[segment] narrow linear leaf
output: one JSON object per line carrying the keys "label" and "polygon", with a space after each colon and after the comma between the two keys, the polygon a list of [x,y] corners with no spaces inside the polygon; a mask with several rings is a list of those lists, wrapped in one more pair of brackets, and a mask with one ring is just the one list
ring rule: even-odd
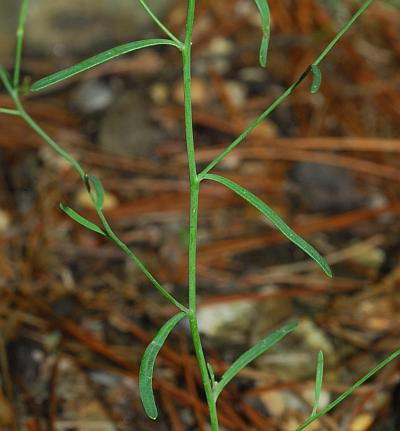
{"label": "narrow linear leaf", "polygon": [[101,182],[96,176],[90,175],[86,175],[85,178],[85,182],[89,192],[90,192],[91,188],[91,183],[93,183],[96,193],[95,201],[94,203],[98,211],[102,211],[104,203],[104,190],[103,186]]}
{"label": "narrow linear leaf", "polygon": [[276,344],[288,334],[297,328],[298,325],[297,321],[292,323],[288,324],[266,337],[239,357],[229,368],[223,375],[220,381],[216,385],[214,394],[216,400],[219,395],[227,384],[244,368],[251,362],[261,355],[267,350]]}
{"label": "narrow linear leaf", "polygon": [[107,236],[105,232],[98,226],[94,223],[88,220],[79,214],[71,208],[60,203],[59,206],[62,211],[72,219],[76,222],[82,225],[88,229],[93,231],[101,235],[106,236]]}
{"label": "narrow linear leaf", "polygon": [[272,222],[274,226],[284,234],[289,240],[295,244],[307,254],[320,266],[327,276],[332,277],[332,272],[328,264],[320,254],[308,243],[291,229],[269,206],[256,196],[246,189],[234,182],[224,177],[213,174],[207,174],[204,178],[215,181],[223,185],[232,190],[257,209]]}
{"label": "narrow linear leaf", "polygon": [[321,72],[318,66],[314,64],[312,64],[311,67],[311,71],[313,75],[313,79],[311,87],[311,92],[312,94],[316,94],[319,91],[321,83],[322,77]]}
{"label": "narrow linear leaf", "polygon": [[149,418],[154,420],[159,416],[155,402],[152,383],[154,366],[158,354],[168,336],[172,330],[186,315],[186,313],[181,312],[170,319],[166,322],[146,349],[140,365],[139,378],[139,390],[141,399],[146,413]]}
{"label": "narrow linear leaf", "polygon": [[267,0],[255,0],[255,1],[260,13],[262,24],[262,28],[263,36],[261,42],[259,57],[260,65],[265,68],[267,64],[267,56],[269,44],[270,36],[270,11],[269,6]]}
{"label": "narrow linear leaf", "polygon": [[37,91],[62,81],[71,77],[122,55],[141,49],[148,47],[160,45],[168,45],[177,46],[177,43],[171,40],[165,39],[148,39],[128,43],[110,49],[87,59],[73,66],[43,78],[36,82],[31,87],[31,91]]}
{"label": "narrow linear leaf", "polygon": [[324,355],[322,351],[319,351],[317,362],[316,371],[316,380],[315,385],[314,400],[314,404],[312,412],[312,416],[316,414],[319,404],[319,403],[321,392],[323,382],[324,366]]}

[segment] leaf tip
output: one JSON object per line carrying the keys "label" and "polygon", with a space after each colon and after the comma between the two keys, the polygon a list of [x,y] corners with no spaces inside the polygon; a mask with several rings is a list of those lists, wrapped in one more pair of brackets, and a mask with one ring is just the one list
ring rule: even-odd
{"label": "leaf tip", "polygon": [[150,419],[154,421],[157,420],[158,416],[158,412],[157,409],[154,411],[150,411],[152,412],[146,411],[146,413],[149,418]]}
{"label": "leaf tip", "polygon": [[298,328],[299,324],[299,322],[298,321],[294,321],[286,325],[282,328],[282,331],[286,333],[289,333],[293,331]]}
{"label": "leaf tip", "polygon": [[39,81],[38,81],[34,83],[30,86],[30,91],[33,92],[40,90],[40,86],[38,85]]}
{"label": "leaf tip", "polygon": [[327,277],[332,278],[333,278],[333,272],[330,266],[326,263],[326,264],[323,268],[324,271],[327,276]]}
{"label": "leaf tip", "polygon": [[268,34],[264,34],[261,43],[259,55],[259,60],[261,67],[266,68],[267,66],[267,59],[269,44],[269,36]]}

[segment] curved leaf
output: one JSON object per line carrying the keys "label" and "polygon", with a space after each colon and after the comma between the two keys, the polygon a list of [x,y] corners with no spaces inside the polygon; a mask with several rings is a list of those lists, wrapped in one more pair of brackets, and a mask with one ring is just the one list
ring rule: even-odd
{"label": "curved leaf", "polygon": [[313,75],[313,79],[311,87],[311,93],[314,94],[318,92],[321,84],[322,77],[321,72],[318,66],[314,64],[312,64],[310,68]]}
{"label": "curved leaf", "polygon": [[269,6],[267,0],[255,0],[255,1],[260,13],[262,24],[262,29],[263,35],[260,48],[259,59],[261,67],[266,67],[267,61],[267,56],[269,44],[270,36],[270,13]]}
{"label": "curved leaf", "polygon": [[324,355],[322,351],[319,351],[317,362],[316,371],[316,376],[314,398],[314,404],[312,412],[312,416],[316,414],[319,404],[320,396],[323,382],[324,364]]}
{"label": "curved leaf", "polygon": [[154,420],[157,418],[158,414],[157,408],[155,402],[152,384],[153,372],[155,361],[158,354],[165,341],[172,330],[186,315],[186,313],[181,312],[170,319],[166,322],[146,349],[140,365],[139,378],[139,386],[140,396],[146,413],[148,417]]}
{"label": "curved leaf", "polygon": [[211,174],[207,174],[204,178],[218,182],[236,193],[252,205],[271,221],[275,227],[281,231],[289,240],[295,244],[307,254],[320,266],[327,276],[332,277],[332,272],[328,264],[318,252],[308,243],[291,229],[269,206],[256,196],[246,189],[230,180],[222,176]]}
{"label": "curved leaf", "polygon": [[166,39],[149,39],[132,42],[115,47],[87,59],[73,66],[43,78],[36,82],[31,87],[31,91],[37,91],[62,81],[82,72],[120,56],[130,52],[148,47],[160,45],[167,45],[178,46],[176,42]]}
{"label": "curved leaf", "polygon": [[60,203],[59,206],[62,211],[72,219],[76,222],[82,225],[88,229],[93,231],[104,236],[107,236],[105,232],[98,226],[94,223],[88,220],[79,214],[71,208]]}
{"label": "curved leaf", "polygon": [[299,323],[295,322],[286,325],[280,329],[266,337],[239,357],[229,368],[223,375],[220,381],[216,385],[214,394],[216,400],[225,386],[244,368],[251,362],[261,355],[267,350],[277,343],[288,334],[297,328],[298,324]]}
{"label": "curved leaf", "polygon": [[90,193],[91,189],[91,183],[93,183],[96,193],[96,194],[94,202],[95,206],[98,211],[102,211],[104,203],[104,190],[103,186],[101,182],[96,176],[90,175],[86,175],[85,178],[85,183],[87,188]]}

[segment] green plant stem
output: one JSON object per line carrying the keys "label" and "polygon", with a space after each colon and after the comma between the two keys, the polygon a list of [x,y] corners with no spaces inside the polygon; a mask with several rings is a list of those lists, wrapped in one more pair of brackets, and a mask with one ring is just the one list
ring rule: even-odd
{"label": "green plant stem", "polygon": [[219,427],[217,411],[216,402],[211,384],[208,370],[201,342],[197,321],[197,316],[190,316],[189,320],[192,336],[193,343],[195,348],[196,357],[197,359],[206,396],[209,411],[211,427],[211,431],[219,431]]}
{"label": "green plant stem", "polygon": [[20,81],[20,77],[21,61],[23,44],[25,25],[29,3],[29,0],[22,0],[22,5],[20,10],[19,19],[16,35],[16,51],[14,71],[13,80],[13,86],[16,90]]}
{"label": "green plant stem", "polygon": [[30,116],[25,110],[19,99],[15,89],[13,94],[11,95],[18,110],[20,115],[38,135],[42,137],[44,141],[50,145],[56,152],[66,160],[73,166],[80,176],[83,181],[85,177],[85,173],[83,169],[77,161],[69,154],[64,150],[51,138],[46,134],[43,130]]}
{"label": "green plant stem", "polygon": [[339,40],[350,28],[355,22],[365,11],[373,2],[375,0],[367,0],[358,10],[346,24],[342,29],[334,38],[323,51],[313,64],[318,66],[324,59]]}
{"label": "green plant stem", "polygon": [[325,415],[344,400],[346,398],[359,387],[363,384],[374,375],[395,359],[400,356],[400,350],[397,350],[371,370],[360,379],[341,395],[332,402],[318,413],[312,416],[297,428],[295,431],[301,431],[317,420],[321,417]]}
{"label": "green plant stem", "polygon": [[298,85],[302,82],[309,72],[309,67],[303,73],[298,80],[285,90],[283,94],[270,105],[248,128],[225,149],[199,174],[199,180],[202,181],[206,176],[222,159],[242,142],[246,139],[249,134],[272,113],[292,92]]}
{"label": "green plant stem", "polygon": [[18,110],[5,108],[0,108],[0,113],[5,114],[18,116],[20,115]]}
{"label": "green plant stem", "polygon": [[180,49],[182,49],[184,45],[168,28],[164,25],[154,13],[148,5],[145,0],[139,0],[140,3],[143,8],[146,12],[153,20],[156,24],[168,37],[179,45]]}
{"label": "green plant stem", "polygon": [[[247,129],[214,159],[199,175],[199,181],[202,181],[207,174],[229,153],[248,137],[248,135],[273,112],[293,91],[304,79],[311,71],[311,66],[309,66],[293,84],[289,87],[253,122],[249,125]],[[348,23],[343,28],[333,39],[329,44],[312,64],[316,66],[322,62],[323,60],[336,44],[339,40],[349,29],[365,10],[371,5],[374,0],[367,0],[352,17]]]}
{"label": "green plant stem", "polygon": [[165,298],[179,309],[187,314],[189,310],[172,296],[169,292],[166,291],[145,266],[142,262],[129,248],[123,241],[121,241],[111,228],[102,211],[97,211],[99,218],[102,223],[109,238],[115,242],[118,246],[138,267],[143,273],[146,277],[153,285]]}
{"label": "green plant stem", "polygon": [[189,233],[188,260],[188,273],[189,307],[190,311],[188,315],[195,352],[199,367],[209,410],[211,426],[212,431],[218,431],[219,427],[216,407],[216,403],[208,372],[207,365],[202,346],[197,320],[197,298],[196,275],[196,260],[197,244],[198,222],[199,196],[199,182],[196,165],[193,129],[191,87],[191,51],[195,9],[195,0],[188,0],[188,6],[185,38],[185,42],[182,52],[183,64],[184,98],[185,126],[189,175],[190,187],[190,210]]}
{"label": "green plant stem", "polygon": [[[142,262],[129,248],[126,244],[122,242],[112,230],[103,213],[98,211],[98,215],[106,230],[108,237],[118,245],[139,268],[147,278],[160,292],[167,299],[174,305],[182,311],[188,314],[189,310],[164,289],[161,285],[149,271]],[[71,163],[78,173],[83,181],[85,182],[86,175],[83,169],[77,161],[64,150],[42,130],[40,126],[33,120],[25,110],[19,99],[17,92],[10,87],[8,82],[5,83],[17,108],[15,115],[20,115],[30,126],[47,143],[58,153],[65,159]]]}

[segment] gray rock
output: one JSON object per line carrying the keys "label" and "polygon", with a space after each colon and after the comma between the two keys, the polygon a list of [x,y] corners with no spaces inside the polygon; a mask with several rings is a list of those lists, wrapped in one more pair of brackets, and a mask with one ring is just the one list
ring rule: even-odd
{"label": "gray rock", "polygon": [[339,167],[307,162],[299,162],[293,168],[290,175],[291,183],[291,189],[290,194],[295,203],[305,206],[309,210],[319,212],[329,212],[334,213],[348,211],[360,207],[363,203],[363,198],[356,189],[354,183],[354,179],[350,171]]}
{"label": "gray rock", "polygon": [[145,102],[140,95],[132,92],[126,92],[119,97],[111,106],[105,115],[100,127],[99,136],[99,145],[105,151],[123,155],[140,156],[149,156],[160,141],[162,137],[161,131],[157,125],[154,125],[146,109]]}
{"label": "gray rock", "polygon": [[[46,55],[58,55],[59,57],[90,54],[99,49],[111,47],[116,43],[128,42],[133,39],[145,37],[151,31],[156,34],[157,30],[137,0],[31,0],[26,29],[26,49],[31,52]],[[11,18],[15,27],[15,0],[1,0],[1,5],[0,17],[8,16],[7,23]],[[149,2],[154,11],[161,19],[175,0],[158,0]],[[10,28],[9,22],[6,28]]]}
{"label": "gray rock", "polygon": [[109,107],[113,100],[114,96],[112,87],[99,80],[89,80],[81,83],[75,90],[72,95],[71,104],[75,110],[83,114],[92,114],[96,112],[101,111]]}

